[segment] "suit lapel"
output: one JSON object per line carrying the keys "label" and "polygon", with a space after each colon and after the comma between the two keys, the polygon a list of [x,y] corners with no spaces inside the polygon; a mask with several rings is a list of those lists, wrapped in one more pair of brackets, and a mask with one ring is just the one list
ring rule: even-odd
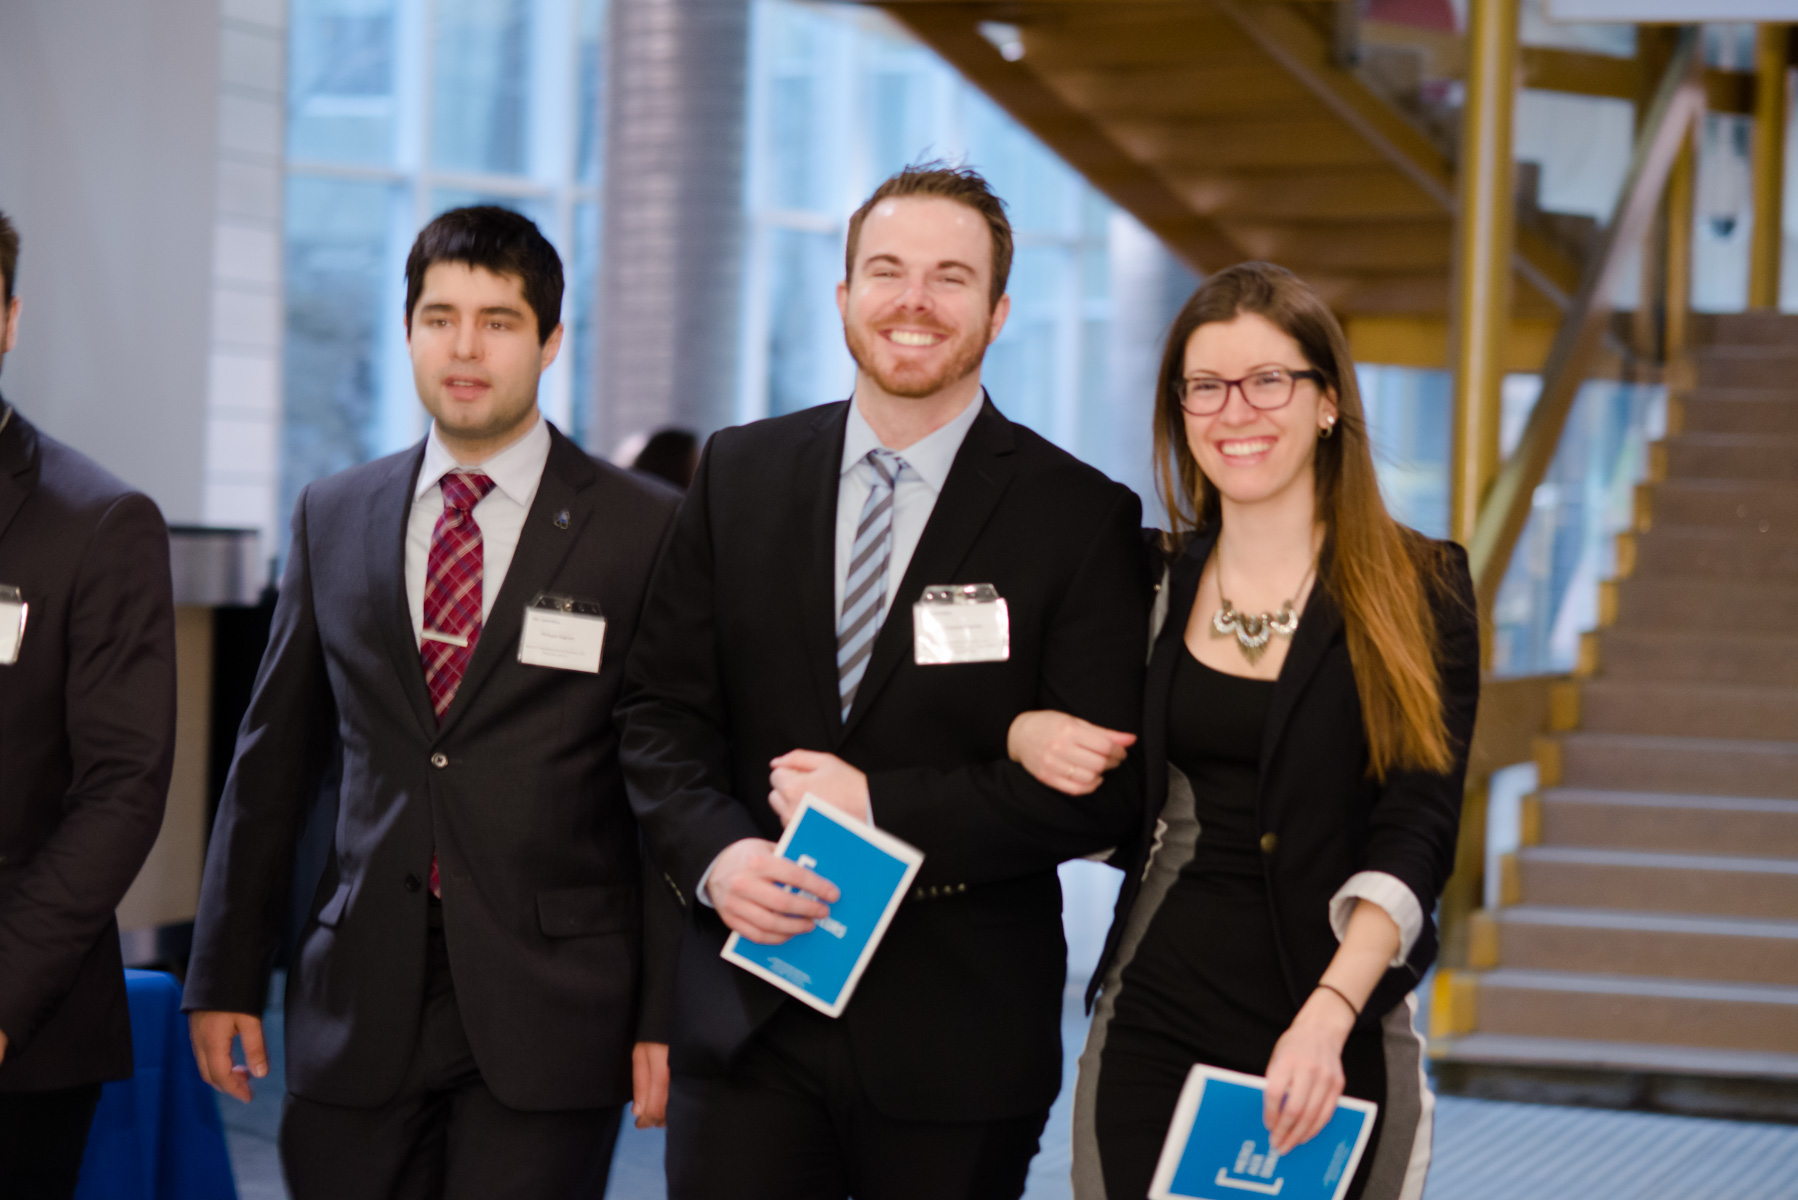
{"label": "suit lapel", "polygon": [[847,737],[899,663],[911,654],[912,623],[908,607],[925,586],[952,582],[1011,482],[1012,470],[1006,459],[1016,442],[1008,420],[983,395],[981,411],[969,429],[930,516],[874,644],[868,667],[842,732]]}
{"label": "suit lapel", "polygon": [[422,728],[430,735],[437,728],[411,618],[405,579],[406,541],[413,494],[425,451],[422,441],[407,454],[396,457],[386,478],[380,482],[371,498],[369,520],[365,528],[367,562],[375,615],[401,686]]}
{"label": "suit lapel", "polygon": [[[1150,655],[1146,678],[1143,755],[1145,763],[1166,765],[1171,686],[1175,669],[1184,651],[1184,634],[1208,558],[1217,537],[1214,525],[1194,534],[1181,554],[1170,564],[1167,616]],[[1149,771],[1147,805],[1145,810],[1143,846],[1152,845],[1154,827],[1167,797],[1167,770]]]}
{"label": "suit lapel", "polygon": [[802,532],[794,564],[801,589],[798,601],[804,656],[811,661],[820,702],[832,729],[841,726],[841,710],[836,661],[835,561],[837,505],[841,482],[841,461],[847,425],[848,403],[823,406],[796,458],[792,516],[788,528]]}
{"label": "suit lapel", "polygon": [[[502,659],[515,652],[522,627],[524,606],[551,583],[591,517],[591,495],[587,490],[599,473],[591,459],[551,425],[551,447],[539,486],[523,526],[516,550],[451,705],[445,712],[438,735],[447,734],[473,702],[483,683]],[[570,515],[565,526],[557,523],[557,516],[565,511]]]}
{"label": "suit lapel", "polygon": [[1265,783],[1272,760],[1300,698],[1322,662],[1328,650],[1343,629],[1343,619],[1324,582],[1327,577],[1328,553],[1327,547],[1314,585],[1279,676],[1270,702],[1260,759],[1260,777]]}
{"label": "suit lapel", "polygon": [[[0,430],[0,535],[3,535],[36,484],[39,459],[39,448],[35,428],[15,409],[4,430]],[[4,412],[4,401],[0,401],[0,412]]]}

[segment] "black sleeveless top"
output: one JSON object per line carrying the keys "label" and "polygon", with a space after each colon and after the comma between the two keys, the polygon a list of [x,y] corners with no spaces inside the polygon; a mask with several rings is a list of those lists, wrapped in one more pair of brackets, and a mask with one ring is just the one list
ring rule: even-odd
{"label": "black sleeveless top", "polygon": [[1200,662],[1183,646],[1172,677],[1168,711],[1168,758],[1191,781],[1199,832],[1194,854],[1162,902],[1122,977],[1113,1024],[1154,1032],[1182,1044],[1194,1060],[1255,1074],[1263,1074],[1274,1044],[1297,1014],[1279,964],[1263,865],[1257,807],[1260,754],[1275,682],[1225,674]]}

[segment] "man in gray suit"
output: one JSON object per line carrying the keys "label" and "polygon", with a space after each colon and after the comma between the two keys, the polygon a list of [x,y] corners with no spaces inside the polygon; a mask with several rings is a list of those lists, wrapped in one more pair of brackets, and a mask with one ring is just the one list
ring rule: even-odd
{"label": "man in gray suit", "polygon": [[[167,532],[156,505],[82,455],[41,433],[5,400],[0,400],[0,1197],[36,1200],[72,1196],[102,1081],[127,1078],[133,1071],[131,1032],[114,912],[158,835],[171,772],[174,741],[175,653]],[[15,343],[20,309],[14,287],[20,240],[4,214],[0,214],[0,361]]]}
{"label": "man in gray suit", "polygon": [[[672,491],[589,458],[537,414],[537,385],[561,344],[561,261],[530,220],[485,206],[444,213],[422,231],[407,263],[407,330],[418,393],[434,424],[421,445],[314,483],[301,494],[272,632],[213,832],[185,997],[202,1074],[239,1099],[266,1069],[260,1022],[300,821],[333,757],[340,775],[334,845],[290,966],[286,1001],[288,1090],[280,1138],[285,1174],[297,1200],[437,1196],[602,1197],[623,1101],[635,1097],[639,1123],[658,1122],[666,1088],[667,938],[655,920],[672,901],[640,860],[638,832],[621,784],[611,714],[651,567],[678,501]],[[231,1065],[232,1039],[241,1039],[248,1067]]]}

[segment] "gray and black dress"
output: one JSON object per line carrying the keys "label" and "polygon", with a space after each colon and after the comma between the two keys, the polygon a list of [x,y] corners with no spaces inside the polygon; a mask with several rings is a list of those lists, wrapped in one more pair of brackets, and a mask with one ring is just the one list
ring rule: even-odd
{"label": "gray and black dress", "polygon": [[[1165,589],[1175,615],[1152,653],[1144,747],[1150,770],[1165,769],[1166,789],[1146,852],[1139,851],[1101,967],[1100,992],[1076,1090],[1074,1183],[1077,1200],[1143,1200],[1188,1070],[1197,1062],[1260,1076],[1334,948],[1327,911],[1344,883],[1370,866],[1394,874],[1367,828],[1381,819],[1355,811],[1355,794],[1342,795],[1335,813],[1308,796],[1305,812],[1270,812],[1269,751],[1304,756],[1304,748],[1282,744],[1275,722],[1293,723],[1299,705],[1341,703],[1323,677],[1341,621],[1321,587],[1309,607],[1310,645],[1295,642],[1279,681],[1257,680],[1216,671],[1193,657],[1182,636],[1203,561],[1176,561]],[[1348,1193],[1351,1200],[1416,1200],[1429,1163],[1433,1100],[1422,1073],[1423,1041],[1413,1030],[1409,987],[1420,973],[1414,945],[1409,958],[1384,980],[1343,1050],[1345,1092],[1381,1106],[1373,1137]],[[1364,845],[1313,887],[1284,886],[1277,869],[1282,839],[1304,845],[1292,819]],[[1303,893],[1317,907],[1306,924],[1323,924],[1329,947],[1295,929],[1288,895]],[[1413,844],[1442,841],[1444,830],[1423,819],[1410,831]],[[1450,821],[1441,871],[1444,877],[1454,848]],[[1295,971],[1295,951],[1310,959]]]}

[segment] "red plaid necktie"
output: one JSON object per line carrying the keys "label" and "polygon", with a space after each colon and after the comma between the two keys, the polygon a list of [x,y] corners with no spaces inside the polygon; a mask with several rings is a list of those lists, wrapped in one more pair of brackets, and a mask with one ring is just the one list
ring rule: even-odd
{"label": "red plaid necktie", "polygon": [[[496,485],[487,475],[476,472],[451,472],[440,480],[444,509],[435,525],[429,550],[423,610],[424,637],[421,650],[425,681],[439,722],[453,700],[480,635],[482,626],[483,541],[472,510]],[[438,862],[434,853],[430,868],[430,893],[441,896]]]}

